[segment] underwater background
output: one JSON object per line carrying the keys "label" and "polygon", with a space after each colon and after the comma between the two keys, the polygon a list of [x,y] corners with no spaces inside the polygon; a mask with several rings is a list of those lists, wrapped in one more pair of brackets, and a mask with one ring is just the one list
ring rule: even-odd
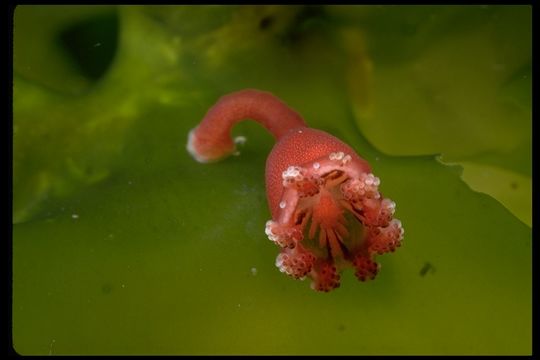
{"label": "underwater background", "polygon": [[[21,354],[530,354],[532,350],[532,227],[531,6],[46,6],[30,5],[15,7],[13,39],[13,142],[12,333],[14,349]],[[239,155],[214,164],[197,164],[185,149],[188,134],[220,96],[245,87],[270,91],[299,112],[310,126],[327,131],[349,144],[371,164],[383,193],[397,203],[396,215],[406,229],[403,244],[395,253],[377,258],[383,266],[375,281],[359,283],[351,270],[343,272],[341,288],[329,293],[313,292],[308,281],[294,281],[273,265],[279,249],[263,233],[269,216],[264,185],[264,165],[274,138],[253,121],[239,124],[232,133],[248,138]]]}

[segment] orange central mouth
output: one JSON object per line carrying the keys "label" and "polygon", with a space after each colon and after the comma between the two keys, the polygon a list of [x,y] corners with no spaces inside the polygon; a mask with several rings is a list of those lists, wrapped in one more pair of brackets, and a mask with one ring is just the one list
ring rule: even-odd
{"label": "orange central mouth", "polygon": [[347,229],[347,222],[341,202],[344,199],[335,182],[329,186],[325,185],[320,187],[319,193],[311,197],[304,198],[299,201],[297,213],[304,214],[300,226],[303,232],[307,228],[306,224],[310,221],[309,230],[306,237],[311,240],[316,239],[318,231],[318,244],[319,248],[324,249],[329,248],[328,255],[335,259],[343,257],[346,250],[345,245],[345,241],[349,236],[349,232]]}

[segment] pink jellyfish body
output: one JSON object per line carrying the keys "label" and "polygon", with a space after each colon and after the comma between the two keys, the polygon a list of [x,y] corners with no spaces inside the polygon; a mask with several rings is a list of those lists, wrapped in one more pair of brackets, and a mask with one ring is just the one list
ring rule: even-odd
{"label": "pink jellyfish body", "polygon": [[235,152],[235,142],[231,137],[231,129],[237,122],[247,119],[254,119],[274,135],[277,141],[266,161],[266,191],[272,219],[267,222],[265,231],[269,239],[282,249],[276,260],[276,266],[286,274],[297,279],[311,278],[313,290],[328,292],[340,286],[340,270],[352,266],[355,270],[355,274],[360,281],[374,279],[381,266],[375,262],[376,255],[392,252],[401,245],[403,229],[399,220],[393,218],[395,203],[381,195],[378,189],[380,180],[371,173],[370,165],[349,146],[328,133],[307,127],[302,117],[269,92],[247,89],[223,96],[207,113],[202,122],[189,133],[187,149],[198,162],[217,161]]}

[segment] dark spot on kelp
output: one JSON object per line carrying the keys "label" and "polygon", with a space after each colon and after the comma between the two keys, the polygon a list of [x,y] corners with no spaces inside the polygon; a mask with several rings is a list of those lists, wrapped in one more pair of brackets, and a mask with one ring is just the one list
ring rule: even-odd
{"label": "dark spot on kelp", "polygon": [[274,17],[270,16],[264,16],[259,23],[259,29],[262,30],[266,30],[270,28],[273,25],[274,21]]}
{"label": "dark spot on kelp", "polygon": [[337,329],[338,329],[339,332],[341,332],[345,331],[346,328],[345,325],[341,324],[339,324]]}
{"label": "dark spot on kelp", "polygon": [[511,182],[510,186],[511,186],[512,189],[516,189],[518,188],[518,184],[515,182]]}
{"label": "dark spot on kelp", "polygon": [[285,31],[281,38],[281,40],[285,45],[293,47],[298,45],[308,34],[315,29],[321,29],[327,22],[327,14],[322,6],[312,5],[306,5],[296,15],[294,19]]}
{"label": "dark spot on kelp", "polygon": [[435,274],[435,268],[431,263],[427,262],[426,262],[420,270],[419,274],[422,278],[423,277],[429,272],[433,274],[434,272]]}
{"label": "dark spot on kelp", "polygon": [[65,53],[79,70],[82,75],[92,80],[96,80],[102,77],[112,64],[116,53],[120,27],[120,22],[118,12],[114,12],[97,16],[77,22],[60,31],[58,38],[59,43]]}

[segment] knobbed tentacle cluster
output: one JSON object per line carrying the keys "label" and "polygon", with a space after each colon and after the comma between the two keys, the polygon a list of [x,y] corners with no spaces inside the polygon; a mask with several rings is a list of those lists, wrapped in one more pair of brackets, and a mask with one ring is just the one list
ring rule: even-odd
{"label": "knobbed tentacle cluster", "polygon": [[[254,90],[246,90],[223,97],[209,112],[201,124],[189,134],[188,149],[197,160],[204,161],[221,158],[234,151],[234,144],[230,137],[230,129],[233,124],[246,117],[250,117],[259,122],[275,135],[277,142],[266,162],[266,188],[272,219],[267,222],[265,231],[269,239],[282,249],[276,260],[276,265],[281,271],[296,279],[311,278],[313,290],[327,292],[340,286],[340,271],[346,267],[353,267],[357,278],[361,281],[374,279],[380,268],[374,257],[393,251],[400,246],[403,238],[403,229],[399,220],[393,218],[396,206],[394,202],[383,197],[379,191],[380,180],[372,173],[369,164],[355,153],[353,149],[336,138],[322,131],[308,128],[299,116],[271,94]],[[218,121],[219,126],[211,126]]]}
{"label": "knobbed tentacle cluster", "polygon": [[[375,278],[380,266],[375,261],[375,256],[394,251],[401,243],[403,236],[403,229],[399,220],[393,218],[396,203],[383,197],[379,191],[380,180],[370,172],[366,165],[356,154],[338,151],[305,162],[292,165],[281,172],[281,189],[279,200],[272,196],[270,202],[279,202],[273,213],[273,219],[266,223],[266,233],[271,240],[283,249],[276,263],[281,271],[295,278],[311,277],[312,281],[312,288],[321,291],[329,291],[339,286],[339,271],[347,266],[354,266],[358,280],[364,281]],[[282,139],[278,148],[273,150],[279,158],[282,152],[288,152],[298,136],[306,139],[313,137],[319,139],[326,138],[326,142],[335,142],[336,139],[313,129],[302,129],[291,133]]]}

